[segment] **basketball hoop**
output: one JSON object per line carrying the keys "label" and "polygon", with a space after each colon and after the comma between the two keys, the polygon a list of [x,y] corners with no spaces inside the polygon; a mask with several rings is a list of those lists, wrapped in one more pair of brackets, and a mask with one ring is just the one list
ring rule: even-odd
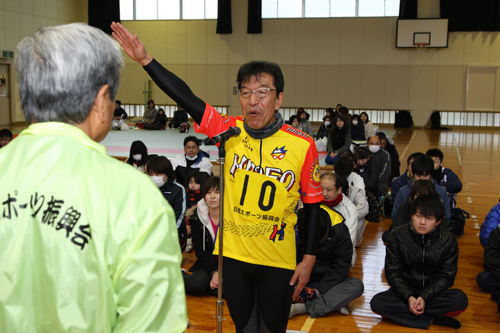
{"label": "basketball hoop", "polygon": [[421,54],[423,53],[429,44],[430,43],[424,42],[415,42],[414,45],[418,53]]}

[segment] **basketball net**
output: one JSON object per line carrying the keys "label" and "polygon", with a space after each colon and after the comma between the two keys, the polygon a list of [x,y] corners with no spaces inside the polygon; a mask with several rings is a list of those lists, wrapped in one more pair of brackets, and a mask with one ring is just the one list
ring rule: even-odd
{"label": "basketball net", "polygon": [[415,43],[414,45],[417,50],[417,53],[421,55],[422,54],[423,54],[425,50],[429,44],[430,43],[426,43],[425,42],[421,43]]}

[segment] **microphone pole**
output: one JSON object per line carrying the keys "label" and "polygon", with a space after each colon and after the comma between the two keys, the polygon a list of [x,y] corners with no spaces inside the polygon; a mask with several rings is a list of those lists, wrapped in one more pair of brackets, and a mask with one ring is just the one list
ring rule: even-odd
{"label": "microphone pole", "polygon": [[220,183],[219,188],[220,194],[219,203],[219,215],[218,240],[219,247],[218,268],[219,279],[218,288],[218,298],[216,304],[217,305],[216,316],[217,321],[216,326],[216,333],[222,333],[223,309],[224,302],[222,298],[223,286],[223,240],[224,218],[224,191],[225,181],[224,176],[225,154],[226,156],[225,145],[226,141],[233,136],[237,136],[241,133],[241,129],[237,127],[231,127],[230,129],[212,138],[212,140],[216,139],[216,142],[220,143],[219,148],[218,162],[220,166]]}

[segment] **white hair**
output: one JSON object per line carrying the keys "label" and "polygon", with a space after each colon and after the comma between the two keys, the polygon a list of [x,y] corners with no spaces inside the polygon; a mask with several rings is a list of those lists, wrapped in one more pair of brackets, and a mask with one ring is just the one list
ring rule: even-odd
{"label": "white hair", "polygon": [[105,84],[109,84],[109,94],[111,101],[115,98],[119,83],[120,71],[124,64],[119,44],[112,38],[99,29],[80,23],[41,28],[31,37],[24,38],[17,46],[16,62],[18,75],[21,104],[27,123],[52,121],[78,124],[83,122],[87,117],[93,105],[98,92]]}

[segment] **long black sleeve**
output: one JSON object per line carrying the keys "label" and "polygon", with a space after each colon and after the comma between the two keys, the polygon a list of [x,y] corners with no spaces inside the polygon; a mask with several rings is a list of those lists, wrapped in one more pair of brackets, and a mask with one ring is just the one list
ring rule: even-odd
{"label": "long black sleeve", "polygon": [[309,255],[316,255],[317,249],[318,229],[318,225],[320,208],[319,203],[309,204],[304,203],[304,216],[307,222],[305,227],[305,231],[304,240],[305,238],[304,254]]}
{"label": "long black sleeve", "polygon": [[158,86],[163,91],[179,105],[186,110],[196,123],[200,124],[202,120],[206,104],[192,92],[188,85],[181,79],[165,68],[154,59],[149,64],[143,67]]}

